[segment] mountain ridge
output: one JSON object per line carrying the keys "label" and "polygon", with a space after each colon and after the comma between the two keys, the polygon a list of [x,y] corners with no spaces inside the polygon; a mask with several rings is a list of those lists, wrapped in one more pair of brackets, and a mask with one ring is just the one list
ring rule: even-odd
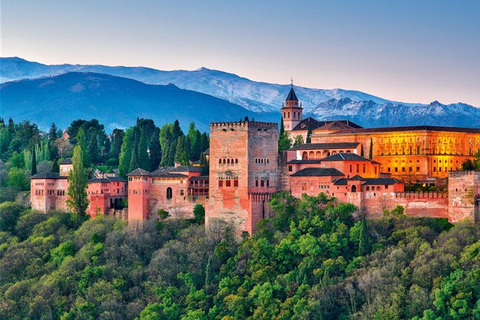
{"label": "mountain ridge", "polygon": [[134,125],[136,118],[151,118],[159,125],[172,122],[177,118],[185,128],[192,120],[200,130],[207,131],[211,121],[238,121],[246,116],[266,121],[278,121],[280,113],[270,113],[258,114],[224,100],[194,91],[182,89],[172,84],[168,85],[150,85],[131,79],[96,73],[71,72],[51,77],[21,80],[0,84],[0,90],[2,105],[1,117],[12,117],[15,121],[28,120],[36,123],[43,128],[48,128],[54,121],[58,127],[65,128],[75,119],[87,119],[96,118],[109,129]]}

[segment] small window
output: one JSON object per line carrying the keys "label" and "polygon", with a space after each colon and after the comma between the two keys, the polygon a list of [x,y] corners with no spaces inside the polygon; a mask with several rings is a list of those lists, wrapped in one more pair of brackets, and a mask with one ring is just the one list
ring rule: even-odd
{"label": "small window", "polygon": [[221,187],[223,186],[223,180],[218,180],[218,186]]}
{"label": "small window", "polygon": [[238,187],[238,179],[233,180],[234,182],[234,187]]}
{"label": "small window", "polygon": [[288,170],[289,172],[293,171],[293,167],[290,165],[289,167],[288,165]]}
{"label": "small window", "polygon": [[231,180],[227,179],[229,180],[226,180],[226,187],[230,187],[231,185]]}
{"label": "small window", "polygon": [[166,191],[166,197],[167,199],[171,199],[172,197],[172,188],[170,187],[168,187]]}

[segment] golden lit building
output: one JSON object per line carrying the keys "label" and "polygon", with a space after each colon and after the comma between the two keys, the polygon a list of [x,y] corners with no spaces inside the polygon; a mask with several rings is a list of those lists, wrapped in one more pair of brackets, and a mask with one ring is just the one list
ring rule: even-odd
{"label": "golden lit building", "polygon": [[348,120],[318,121],[312,118],[291,120],[292,114],[302,116],[302,112],[297,111],[299,103],[292,87],[282,110],[282,118],[285,130],[293,140],[300,134],[305,142],[308,134],[311,142],[295,149],[305,149],[302,156],[303,160],[312,159],[311,156],[315,150],[315,159],[319,158],[316,154],[327,155],[334,151],[317,147],[323,145],[327,146],[350,143],[357,143],[358,147],[349,151],[356,153],[380,163],[380,171],[395,178],[403,179],[406,183],[417,181],[433,182],[439,178],[443,179],[448,176],[448,172],[457,170],[465,160],[473,158],[476,152],[480,150],[480,129],[432,126],[412,126],[373,128],[364,128]]}

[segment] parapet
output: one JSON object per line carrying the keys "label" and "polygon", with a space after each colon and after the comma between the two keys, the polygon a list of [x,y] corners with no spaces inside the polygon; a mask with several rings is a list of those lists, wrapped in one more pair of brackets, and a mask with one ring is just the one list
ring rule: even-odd
{"label": "parapet", "polygon": [[250,128],[263,128],[267,129],[272,128],[278,128],[278,124],[277,123],[267,122],[259,122],[251,120],[246,119],[236,122],[214,122],[210,123],[210,128],[211,130],[220,129],[233,129],[237,128],[241,129]]}
{"label": "parapet", "polygon": [[450,171],[449,173],[449,177],[459,177],[473,175],[480,175],[480,171],[476,170],[471,170],[473,171]]}
{"label": "parapet", "polygon": [[396,192],[395,194],[395,198],[415,199],[420,198],[424,199],[426,198],[431,199],[448,198],[448,193],[446,192],[442,192],[430,191],[428,192]]}

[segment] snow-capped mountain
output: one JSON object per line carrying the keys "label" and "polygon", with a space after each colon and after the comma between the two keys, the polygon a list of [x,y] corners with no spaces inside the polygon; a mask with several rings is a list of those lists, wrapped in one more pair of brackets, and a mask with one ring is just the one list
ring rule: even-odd
{"label": "snow-capped mountain", "polygon": [[[202,68],[192,71],[179,70],[175,71],[164,71],[142,67],[114,67],[98,65],[46,65],[17,58],[0,58],[0,82],[15,81],[45,77],[52,77],[72,72],[91,72],[136,80],[149,85],[163,85],[172,84],[181,89],[189,90],[201,93],[228,101],[233,104],[241,106],[254,114],[259,114],[269,113],[267,117],[275,117],[274,112],[280,118],[279,111],[291,86],[258,82],[226,72]],[[427,105],[398,102],[391,101],[365,93],[357,91],[338,89],[325,90],[299,87],[295,86],[295,90],[304,108],[304,115],[312,115],[320,119],[346,119],[356,122],[364,127],[410,125],[437,125],[467,127],[480,127],[480,109],[461,103],[445,105],[435,101]],[[2,108],[9,97],[4,90],[2,100]],[[61,96],[68,101],[71,97],[66,93]],[[135,99],[143,100],[142,95],[137,95]],[[207,118],[198,119],[203,125]],[[137,104],[137,100],[132,100],[133,104]],[[21,99],[20,95],[12,100],[17,99]],[[60,105],[63,101],[55,101]],[[5,116],[3,109],[1,116]]]}
{"label": "snow-capped mountain", "polygon": [[454,126],[465,127],[480,127],[480,109],[474,107],[470,105],[461,103],[445,105],[435,101],[427,105],[408,105],[397,103],[377,103],[373,101],[354,101],[348,98],[338,100],[332,99],[321,103],[310,113],[316,118],[320,120],[343,119],[348,119],[365,127],[397,126],[420,125]]}
{"label": "snow-capped mountain", "polygon": [[[72,65],[68,64],[58,65],[47,65],[16,58],[0,58],[0,81],[3,82],[57,75],[69,72],[90,72],[106,74],[133,79],[149,84],[156,84],[165,85],[171,83],[180,88],[199,92],[221,98],[255,112],[278,112],[291,86],[257,82],[226,72],[202,68],[192,71],[179,70],[175,71],[164,71],[142,67],[115,67],[96,65]],[[365,93],[351,90],[335,89],[328,90],[305,88],[296,86],[295,90],[301,101],[306,112],[312,111],[320,103],[332,99],[350,98],[355,101],[371,100],[381,104],[390,101]]]}

